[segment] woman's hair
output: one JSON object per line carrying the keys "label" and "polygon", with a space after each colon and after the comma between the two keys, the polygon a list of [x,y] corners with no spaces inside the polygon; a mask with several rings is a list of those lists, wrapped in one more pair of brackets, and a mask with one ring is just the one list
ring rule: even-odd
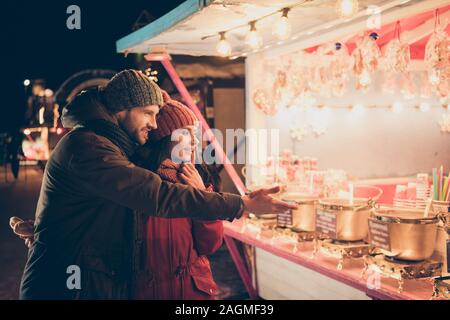
{"label": "woman's hair", "polygon": [[[173,143],[171,140],[171,136],[166,136],[157,142],[152,144],[151,146],[144,146],[138,153],[138,159],[136,159],[136,163],[140,166],[152,171],[155,173],[165,159],[171,159],[171,154]],[[204,163],[196,164],[195,166],[201,177],[205,185],[211,184],[216,192],[219,192],[221,188],[221,179],[218,171],[215,165],[208,165]]]}
{"label": "woman's hair", "polygon": [[145,162],[144,166],[155,173],[165,159],[170,159],[171,157],[172,145],[171,136],[166,136],[157,142],[152,144],[149,148],[149,152],[148,157],[144,160]]}

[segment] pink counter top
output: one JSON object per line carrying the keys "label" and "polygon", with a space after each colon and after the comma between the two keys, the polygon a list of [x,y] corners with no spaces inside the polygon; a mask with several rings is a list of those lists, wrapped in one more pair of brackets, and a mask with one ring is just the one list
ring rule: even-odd
{"label": "pink counter top", "polygon": [[315,271],[325,276],[341,282],[364,292],[370,297],[376,299],[398,299],[407,300],[414,299],[427,300],[431,298],[433,291],[432,281],[430,279],[414,280],[405,280],[402,293],[397,293],[398,284],[397,280],[381,277],[379,289],[374,289],[372,285],[366,279],[361,277],[364,266],[363,259],[345,260],[342,271],[337,269],[338,259],[325,256],[318,252],[312,259],[313,248],[313,244],[309,242],[299,244],[297,252],[293,253],[293,245],[275,241],[272,245],[271,242],[271,234],[269,230],[262,233],[259,240],[253,232],[247,231],[241,232],[243,225],[242,219],[232,223],[228,222],[224,222],[225,235],[240,241],[246,244],[251,245],[271,253],[275,255]]}

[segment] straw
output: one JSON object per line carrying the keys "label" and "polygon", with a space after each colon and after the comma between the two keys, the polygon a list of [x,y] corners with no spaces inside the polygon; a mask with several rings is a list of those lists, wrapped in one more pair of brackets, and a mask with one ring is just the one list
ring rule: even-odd
{"label": "straw", "polygon": [[444,201],[449,201],[450,199],[450,172],[447,178],[447,195],[445,197]]}
{"label": "straw", "polygon": [[433,200],[437,200],[437,169],[435,168],[432,169],[433,181],[433,194],[432,196]]}
{"label": "straw", "polygon": [[437,192],[436,196],[436,200],[440,200],[439,199],[441,184],[440,179],[441,175],[439,167],[437,170],[437,187],[436,192]]}
{"label": "straw", "polygon": [[438,188],[439,193],[438,194],[439,200],[442,200],[443,196],[443,179],[444,175],[443,170],[443,165],[440,166],[439,177],[439,190]]}
{"label": "straw", "polygon": [[442,188],[440,197],[440,201],[444,201],[447,193],[448,187],[448,177],[444,177],[443,187]]}

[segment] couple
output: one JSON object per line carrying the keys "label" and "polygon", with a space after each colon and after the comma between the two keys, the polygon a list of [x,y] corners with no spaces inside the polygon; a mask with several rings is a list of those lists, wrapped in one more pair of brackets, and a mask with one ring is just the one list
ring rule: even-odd
{"label": "couple", "polygon": [[[244,196],[212,192],[214,186],[205,184],[192,163],[180,165],[173,162],[170,156],[174,143],[170,138],[172,131],[184,127],[191,137],[177,141],[185,145],[176,156],[185,163],[192,157],[192,132],[196,119],[190,110],[163,94],[160,88],[146,76],[136,70],[125,70],[114,76],[103,89],[86,91],[75,98],[64,110],[62,119],[64,127],[74,127],[57,145],[46,166],[35,217],[34,241],[31,245],[21,284],[20,299],[128,299],[132,298],[193,299],[208,299],[215,288],[207,259],[202,256],[212,252],[221,244],[222,226],[216,220],[232,220],[241,217],[246,210],[255,213],[282,212],[295,207],[272,198],[269,194],[278,192],[278,188],[259,190]],[[75,288],[68,283],[74,266],[80,270],[80,285]],[[138,157],[137,147],[148,141],[154,146],[146,157]],[[203,179],[208,179],[208,171],[204,170]]]}

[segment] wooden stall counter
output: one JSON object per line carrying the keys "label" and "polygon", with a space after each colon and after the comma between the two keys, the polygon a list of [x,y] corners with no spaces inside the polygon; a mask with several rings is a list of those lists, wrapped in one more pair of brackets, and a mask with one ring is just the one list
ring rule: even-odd
{"label": "wooden stall counter", "polygon": [[[405,300],[414,299],[427,300],[431,298],[433,293],[433,284],[431,279],[405,280],[403,284],[403,290],[399,292],[399,282],[395,279],[382,277],[376,272],[369,268],[362,277],[365,266],[363,258],[353,259],[345,259],[341,271],[337,267],[339,260],[319,252],[313,256],[315,246],[312,241],[299,243],[295,251],[293,244],[272,238],[272,231],[266,230],[259,234],[244,229],[244,219],[224,223],[225,237],[228,246],[233,245],[234,239],[255,247],[255,267],[252,284],[244,275],[243,279],[246,286],[253,285],[254,291],[249,290],[250,296],[254,298],[258,295],[265,299],[401,299]],[[245,268],[237,267],[242,276]]]}

